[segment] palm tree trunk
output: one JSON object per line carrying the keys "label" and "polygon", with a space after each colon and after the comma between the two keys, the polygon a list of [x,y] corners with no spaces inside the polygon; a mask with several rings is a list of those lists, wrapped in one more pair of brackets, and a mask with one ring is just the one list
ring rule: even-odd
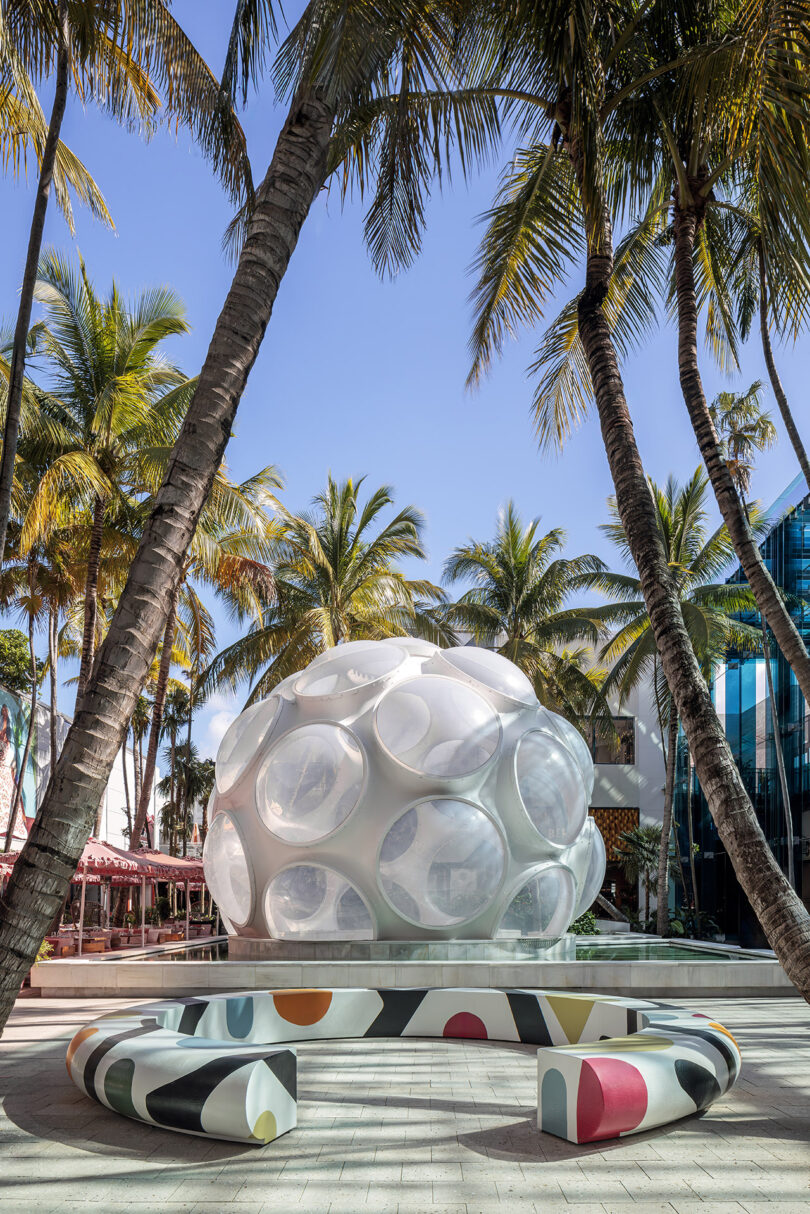
{"label": "palm tree trunk", "polygon": [[[185,787],[188,788],[191,770],[192,758],[192,732],[196,661],[195,655],[189,675],[189,693],[187,735],[187,775]],[[189,806],[188,797],[184,792],[184,823],[183,846],[182,854],[185,859],[187,855],[188,829]],[[188,891],[186,887],[186,896],[188,899]]]}
{"label": "palm tree trunk", "polygon": [[171,733],[170,776],[170,819],[171,823],[170,840],[170,854],[176,854],[176,828],[177,820],[176,797],[176,731],[173,726]]}
{"label": "palm tree trunk", "polygon": [[201,844],[204,845],[207,836],[208,824],[208,798],[204,797],[202,801],[201,824],[201,829],[200,833],[201,837]]}
{"label": "palm tree trunk", "polygon": [[[28,631],[31,677],[32,682],[31,691],[29,723],[20,768],[17,775],[14,793],[4,845],[4,851],[9,852],[18,810],[21,804],[24,780],[36,722],[37,692],[37,670],[34,646],[35,624],[35,616],[32,602],[28,614]],[[36,577],[37,562],[33,561],[29,566],[29,588],[32,601]]]}
{"label": "palm tree trunk", "polygon": [[763,351],[771,384],[784,425],[798,461],[807,486],[810,491],[810,462],[794,419],[780,378],[774,360],[768,321],[768,296],[763,245],[761,238],[758,247],[760,286],[760,328]]}
{"label": "palm tree trunk", "polygon": [[656,929],[658,935],[666,937],[669,933],[669,852],[672,829],[672,816],[678,725],[677,709],[674,699],[670,695],[664,805],[657,877],[657,920]]}
{"label": "palm tree trunk", "polygon": [[85,589],[83,631],[81,660],[77,686],[77,704],[83,695],[92,668],[95,651],[99,572],[104,522],[105,504],[101,498],[97,497],[94,504],[93,517],[89,548],[87,573]]}
{"label": "palm tree trunk", "polygon": [[30,228],[10,365],[7,405],[0,466],[0,565],[3,559],[10,512],[13,480],[22,405],[26,348],[45,222],[69,86],[69,51],[66,0],[59,0],[57,14],[60,36],[60,43],[57,55],[54,98],[40,165],[40,172]]}
{"label": "palm tree trunk", "polygon": [[132,814],[127,767],[127,739],[125,735],[124,743],[121,750],[123,784],[124,788],[125,806],[125,810],[127,821],[127,831],[131,840],[132,830]]}
{"label": "palm tree trunk", "polygon": [[810,917],[775,861],[749,799],[701,673],[683,621],[678,596],[656,522],[654,506],[637,447],[614,346],[603,308],[613,266],[611,226],[605,209],[599,210],[593,220],[588,207],[585,214],[588,255],[585,286],[578,303],[579,330],[587,359],[620,516],[637,569],[660,657],[720,838],[729,855],[741,885],[788,976],[805,998],[810,998]]}
{"label": "palm tree trunk", "polygon": [[[134,804],[135,808],[140,804],[141,773],[142,763],[139,763],[140,740],[136,741],[133,729],[133,735],[132,754],[133,754]],[[130,847],[133,848],[136,846],[134,839],[133,830],[131,826],[130,833]],[[125,735],[125,742],[129,732]]]}
{"label": "palm tree trunk", "polygon": [[182,564],[230,436],[235,414],[301,229],[325,179],[327,152],[335,113],[318,93],[303,88],[294,98],[265,179],[257,191],[249,231],[191,403],[152,514],[146,526],[125,587],[26,846],[24,863],[15,864],[0,915],[0,1031],[5,1023],[21,983],[73,875],[140,688],[144,685],[180,576]]}
{"label": "palm tree trunk", "polygon": [[58,668],[58,609],[52,606],[49,612],[49,662],[50,684],[50,772],[54,771],[58,755],[57,726]]}
{"label": "palm tree trunk", "polygon": [[692,897],[696,935],[700,939],[700,913],[698,887],[696,873],[694,833],[692,787],[693,780],[692,771],[692,756],[688,751],[687,784],[687,829],[689,852],[690,873],[692,885]]}
{"label": "palm tree trunk", "polygon": [[748,522],[738,493],[720,449],[703,390],[697,358],[697,303],[693,265],[693,253],[697,222],[695,211],[676,206],[674,221],[675,245],[675,270],[678,312],[679,369],[682,392],[697,441],[726,527],[761,614],[766,620],[782,653],[795,674],[805,700],[810,704],[810,657],[799,633],[767,569]]}
{"label": "palm tree trunk", "polygon": [[793,826],[790,796],[781,741],[778,712],[772,675],[770,645],[765,621],[761,621],[763,644],[763,654],[773,730],[774,746],[786,832],[787,859],[786,874],[791,886],[795,888],[795,881],[793,847]]}
{"label": "palm tree trunk", "polygon": [[134,846],[139,846],[141,835],[145,825],[155,772],[167,689],[169,677],[176,620],[177,589],[175,589],[170,600],[168,616],[165,626],[161,658],[155,690],[149,739],[139,801],[133,826]]}

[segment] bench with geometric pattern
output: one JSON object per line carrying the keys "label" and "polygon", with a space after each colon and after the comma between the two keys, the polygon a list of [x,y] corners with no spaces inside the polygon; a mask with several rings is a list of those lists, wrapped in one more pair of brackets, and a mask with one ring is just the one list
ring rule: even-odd
{"label": "bench with geometric pattern", "polygon": [[740,1056],[735,1041],[723,1026],[699,1014],[644,1000],[552,991],[463,988],[361,989],[258,991],[173,999],[108,1014],[77,1031],[67,1051],[68,1074],[82,1091],[117,1113],[166,1129],[255,1144],[266,1143],[295,1127],[297,1114],[297,1057],[291,1043],[325,1039],[409,1037],[479,1039],[538,1045],[538,1129],[578,1144],[643,1131],[705,1109],[730,1088],[739,1074]]}

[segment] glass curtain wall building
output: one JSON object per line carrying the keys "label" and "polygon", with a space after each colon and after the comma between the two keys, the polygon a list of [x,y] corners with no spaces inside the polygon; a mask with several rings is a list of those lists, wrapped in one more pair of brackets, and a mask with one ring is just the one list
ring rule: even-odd
{"label": "glass curtain wall building", "polygon": [[[793,846],[796,888],[806,905],[810,905],[810,716],[793,674],[771,639],[770,658],[776,705],[776,722],[770,707],[764,653],[727,652],[726,660],[715,668],[712,685],[713,699],[744,781],[772,850],[786,872],[788,846]],[[736,879],[690,765],[688,751],[682,737],[679,752],[675,812],[684,867],[689,878],[689,834],[687,824],[691,815],[695,850],[694,861],[699,907],[715,920],[722,931],[746,946],[767,945],[755,916]],[[803,478],[798,475],[768,512],[774,522],[760,549],[774,581],[789,597],[791,613],[806,643],[810,647],[810,501]],[[790,838],[783,805],[774,742],[775,724],[782,745],[789,792],[792,834]],[[756,614],[745,621],[759,628],[759,618]],[[729,581],[745,581],[739,569]]]}

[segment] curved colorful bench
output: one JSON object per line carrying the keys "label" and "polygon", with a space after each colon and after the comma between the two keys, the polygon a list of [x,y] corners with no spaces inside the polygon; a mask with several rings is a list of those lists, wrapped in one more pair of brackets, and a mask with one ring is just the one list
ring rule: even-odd
{"label": "curved colorful bench", "polygon": [[441,1037],[531,1043],[538,1047],[538,1129],[580,1144],[654,1128],[706,1108],[733,1085],[739,1071],[740,1057],[735,1041],[723,1026],[699,1014],[643,1000],[547,991],[448,988],[444,989],[325,989],[251,992],[169,1000],[107,1015],[77,1031],[67,1051],[67,1070],[79,1089],[116,1112],[159,1127],[240,1142],[266,1143],[296,1126],[296,1053],[287,1042],[350,1038]]}

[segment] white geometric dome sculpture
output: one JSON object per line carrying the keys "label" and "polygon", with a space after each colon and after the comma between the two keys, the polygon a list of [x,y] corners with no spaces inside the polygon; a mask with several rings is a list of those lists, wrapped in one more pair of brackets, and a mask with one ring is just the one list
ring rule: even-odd
{"label": "white geometric dome sculpture", "polygon": [[593,765],[586,743],[570,723],[541,707],[526,676],[503,656],[474,646],[441,649],[417,639],[348,642],[324,653],[234,720],[220,745],[204,857],[206,879],[229,929],[241,936],[287,940],[557,938],[597,896],[605,873],[605,851],[601,833],[587,813],[593,784]]}

